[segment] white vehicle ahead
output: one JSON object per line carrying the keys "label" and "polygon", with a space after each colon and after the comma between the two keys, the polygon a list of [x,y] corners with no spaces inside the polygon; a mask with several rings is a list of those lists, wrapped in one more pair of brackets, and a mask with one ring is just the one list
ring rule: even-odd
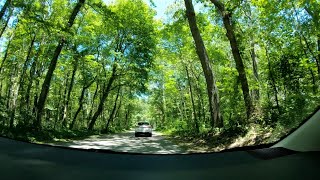
{"label": "white vehicle ahead", "polygon": [[138,136],[144,135],[142,136],[152,137],[152,127],[149,122],[138,122],[138,123],[135,130],[135,137],[140,137]]}

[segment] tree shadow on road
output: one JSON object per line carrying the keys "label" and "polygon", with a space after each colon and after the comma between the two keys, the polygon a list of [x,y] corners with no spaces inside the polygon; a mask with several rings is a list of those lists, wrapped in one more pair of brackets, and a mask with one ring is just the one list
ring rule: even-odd
{"label": "tree shadow on road", "polygon": [[151,137],[135,137],[134,132],[130,131],[124,133],[109,135],[93,136],[87,139],[83,140],[79,140],[68,142],[63,142],[53,143],[52,145],[64,146],[65,147],[85,149],[98,149],[111,150],[117,152],[129,152],[133,153],[156,154],[181,154],[186,153],[186,151],[162,135],[156,133]]}

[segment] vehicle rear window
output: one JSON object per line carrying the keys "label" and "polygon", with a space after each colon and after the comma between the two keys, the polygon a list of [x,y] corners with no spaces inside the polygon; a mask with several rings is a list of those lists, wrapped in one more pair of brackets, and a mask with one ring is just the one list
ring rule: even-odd
{"label": "vehicle rear window", "polygon": [[138,124],[139,126],[146,125],[151,125],[147,122],[139,122]]}

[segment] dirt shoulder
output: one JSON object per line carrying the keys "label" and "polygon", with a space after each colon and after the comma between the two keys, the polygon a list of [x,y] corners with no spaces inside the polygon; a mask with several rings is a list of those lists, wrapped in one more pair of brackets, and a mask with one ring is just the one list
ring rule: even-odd
{"label": "dirt shoulder", "polygon": [[264,130],[252,128],[248,129],[245,133],[240,133],[239,135],[233,134],[234,135],[223,132],[215,133],[209,133],[201,136],[191,137],[193,136],[170,135],[171,140],[189,153],[199,153],[214,152],[218,152],[223,150],[230,149],[247,146],[255,146],[263,144],[268,144],[274,142],[277,138],[273,136],[273,131],[270,129],[264,129]]}

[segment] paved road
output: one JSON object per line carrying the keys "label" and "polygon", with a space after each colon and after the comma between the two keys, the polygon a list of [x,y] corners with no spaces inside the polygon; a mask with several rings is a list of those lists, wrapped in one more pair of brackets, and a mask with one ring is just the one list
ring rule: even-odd
{"label": "paved road", "polygon": [[169,138],[165,136],[158,132],[154,131],[152,137],[134,137],[134,131],[122,132],[124,133],[105,135],[97,136],[93,136],[89,138],[82,140],[78,140],[70,142],[60,143],[53,144],[55,145],[71,147],[75,148],[90,149],[104,149],[111,150],[119,152],[132,152],[136,153],[159,154],[183,154],[187,152],[185,151],[176,144],[169,140]]}

